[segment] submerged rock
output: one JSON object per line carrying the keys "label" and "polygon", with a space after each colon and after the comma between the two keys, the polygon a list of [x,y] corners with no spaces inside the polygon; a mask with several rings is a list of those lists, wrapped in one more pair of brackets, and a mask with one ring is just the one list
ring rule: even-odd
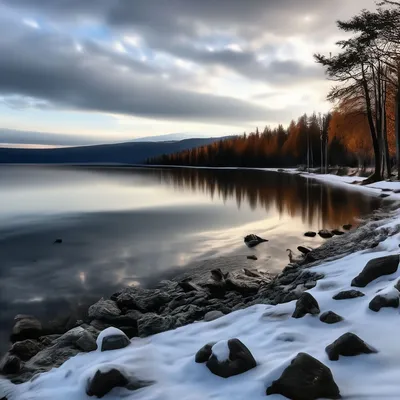
{"label": "submerged rock", "polygon": [[333,237],[333,234],[329,231],[325,229],[318,231],[319,236],[325,239],[328,239]]}
{"label": "submerged rock", "polygon": [[[221,377],[226,378],[243,373],[251,369],[256,367],[257,363],[248,348],[238,339],[231,339],[224,343],[220,342],[215,344],[210,348],[211,343],[203,347],[196,355],[196,362],[204,362],[205,358],[209,357],[206,361],[206,365],[212,373]],[[216,354],[215,346],[219,345],[220,347],[227,346],[227,349],[222,351],[226,352],[227,358],[222,360],[220,354]]]}
{"label": "submerged rock", "polygon": [[284,371],[279,379],[273,382],[266,392],[267,395],[280,394],[292,400],[314,400],[323,398],[332,399],[339,399],[341,398],[339,389],[329,368],[313,357],[305,353],[299,353],[291,363]]}
{"label": "submerged rock", "polygon": [[332,311],[328,311],[321,314],[320,319],[320,321],[329,324],[334,324],[342,321],[344,319],[339,315],[337,314]]}
{"label": "submerged rock", "polygon": [[318,234],[315,233],[317,232],[309,231],[305,233],[304,236],[307,237],[314,237]]}
{"label": "submerged rock", "polygon": [[357,290],[349,290],[345,291],[342,291],[333,296],[333,299],[336,300],[344,300],[356,298],[365,296],[365,294]]}
{"label": "submerged rock", "polygon": [[399,263],[399,255],[394,255],[390,256],[382,257],[370,260],[359,275],[353,279],[351,285],[357,287],[365,287],[371,282],[380,277],[384,275],[389,275],[394,273],[397,271]]}
{"label": "submerged rock", "polygon": [[328,356],[331,361],[335,361],[339,360],[339,355],[346,356],[356,356],[360,354],[364,354],[377,353],[377,351],[366,343],[356,335],[352,333],[346,333],[340,337],[331,344],[327,346],[325,350]]}
{"label": "submerged rock", "polygon": [[319,306],[317,301],[310,293],[306,292],[304,292],[297,301],[295,310],[292,315],[293,318],[301,318],[308,314],[316,315],[320,313],[320,311]]}
{"label": "submerged rock", "polygon": [[264,242],[268,242],[268,240],[262,238],[254,234],[250,234],[252,235],[247,235],[244,239],[245,244],[250,248],[254,247]]}
{"label": "submerged rock", "polygon": [[256,261],[259,259],[254,255],[249,255],[251,256],[247,256],[247,259]]}

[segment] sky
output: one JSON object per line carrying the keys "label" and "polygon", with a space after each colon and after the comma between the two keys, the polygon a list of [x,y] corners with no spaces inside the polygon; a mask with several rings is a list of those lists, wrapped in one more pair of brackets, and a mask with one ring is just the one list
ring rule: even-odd
{"label": "sky", "polygon": [[317,52],[328,54],[335,49],[335,42],[341,38],[335,20],[349,18],[363,8],[373,8],[374,0],[83,0],[0,0],[0,143],[66,145],[125,141],[140,137],[183,132],[192,136],[219,136],[253,131],[266,125],[286,124],[303,113],[324,112],[333,106],[324,100],[332,83],[326,80],[322,67],[314,63],[313,54]]}

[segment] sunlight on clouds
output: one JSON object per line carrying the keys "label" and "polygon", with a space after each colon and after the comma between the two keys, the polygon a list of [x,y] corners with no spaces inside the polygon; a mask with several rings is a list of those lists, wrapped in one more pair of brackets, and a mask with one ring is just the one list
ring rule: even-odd
{"label": "sunlight on clouds", "polygon": [[141,39],[139,36],[135,35],[131,35],[129,36],[124,36],[123,41],[124,39],[124,42],[134,47],[139,47],[141,40]]}
{"label": "sunlight on clouds", "polygon": [[119,41],[116,41],[114,44],[114,49],[118,52],[123,53],[127,53],[127,51],[123,44]]}
{"label": "sunlight on clouds", "polygon": [[27,19],[23,19],[23,23],[31,28],[35,29],[39,29],[40,27],[38,23],[38,22],[33,19],[29,18],[25,18]]}
{"label": "sunlight on clouds", "polygon": [[243,52],[242,48],[236,43],[232,43],[225,46],[225,49],[232,50],[230,51],[237,52]]}

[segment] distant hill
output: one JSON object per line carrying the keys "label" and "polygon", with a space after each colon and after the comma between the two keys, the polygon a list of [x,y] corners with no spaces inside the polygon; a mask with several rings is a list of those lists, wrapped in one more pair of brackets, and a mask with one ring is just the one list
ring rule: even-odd
{"label": "distant hill", "polygon": [[11,163],[50,164],[73,163],[79,164],[92,163],[102,164],[107,163],[134,164],[144,163],[148,158],[160,156],[164,154],[170,154],[206,145],[219,140],[219,138],[200,138],[196,139],[189,139],[178,141],[150,142],[132,142],[113,144],[73,147],[46,149],[0,148],[0,163]]}
{"label": "distant hill", "polygon": [[[142,137],[135,139],[133,139],[132,142],[152,142],[179,141],[188,139],[193,138],[193,134],[183,133],[172,133],[170,134],[161,135],[155,136]],[[208,137],[201,135],[197,137],[199,138],[203,138],[204,139]]]}

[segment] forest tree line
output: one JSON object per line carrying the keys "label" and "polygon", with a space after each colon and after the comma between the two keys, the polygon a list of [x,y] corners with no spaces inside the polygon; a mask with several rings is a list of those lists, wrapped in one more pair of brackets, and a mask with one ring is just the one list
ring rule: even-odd
{"label": "forest tree line", "polygon": [[363,10],[348,21],[337,21],[338,28],[349,35],[348,39],[337,42],[336,54],[326,56],[319,54],[314,55],[316,62],[324,66],[328,79],[336,82],[327,97],[333,104],[332,111],[323,115],[314,113],[310,116],[304,115],[285,128],[281,125],[275,128],[266,127],[260,132],[258,128],[253,132],[221,140],[206,146],[149,160],[150,163],[173,165],[259,167],[284,167],[302,165],[309,167],[319,167],[326,172],[328,165],[358,166],[362,168],[373,165],[374,172],[367,181],[372,182],[392,175],[392,170],[395,165],[400,178],[400,122],[400,1],[382,0],[374,11]]}

